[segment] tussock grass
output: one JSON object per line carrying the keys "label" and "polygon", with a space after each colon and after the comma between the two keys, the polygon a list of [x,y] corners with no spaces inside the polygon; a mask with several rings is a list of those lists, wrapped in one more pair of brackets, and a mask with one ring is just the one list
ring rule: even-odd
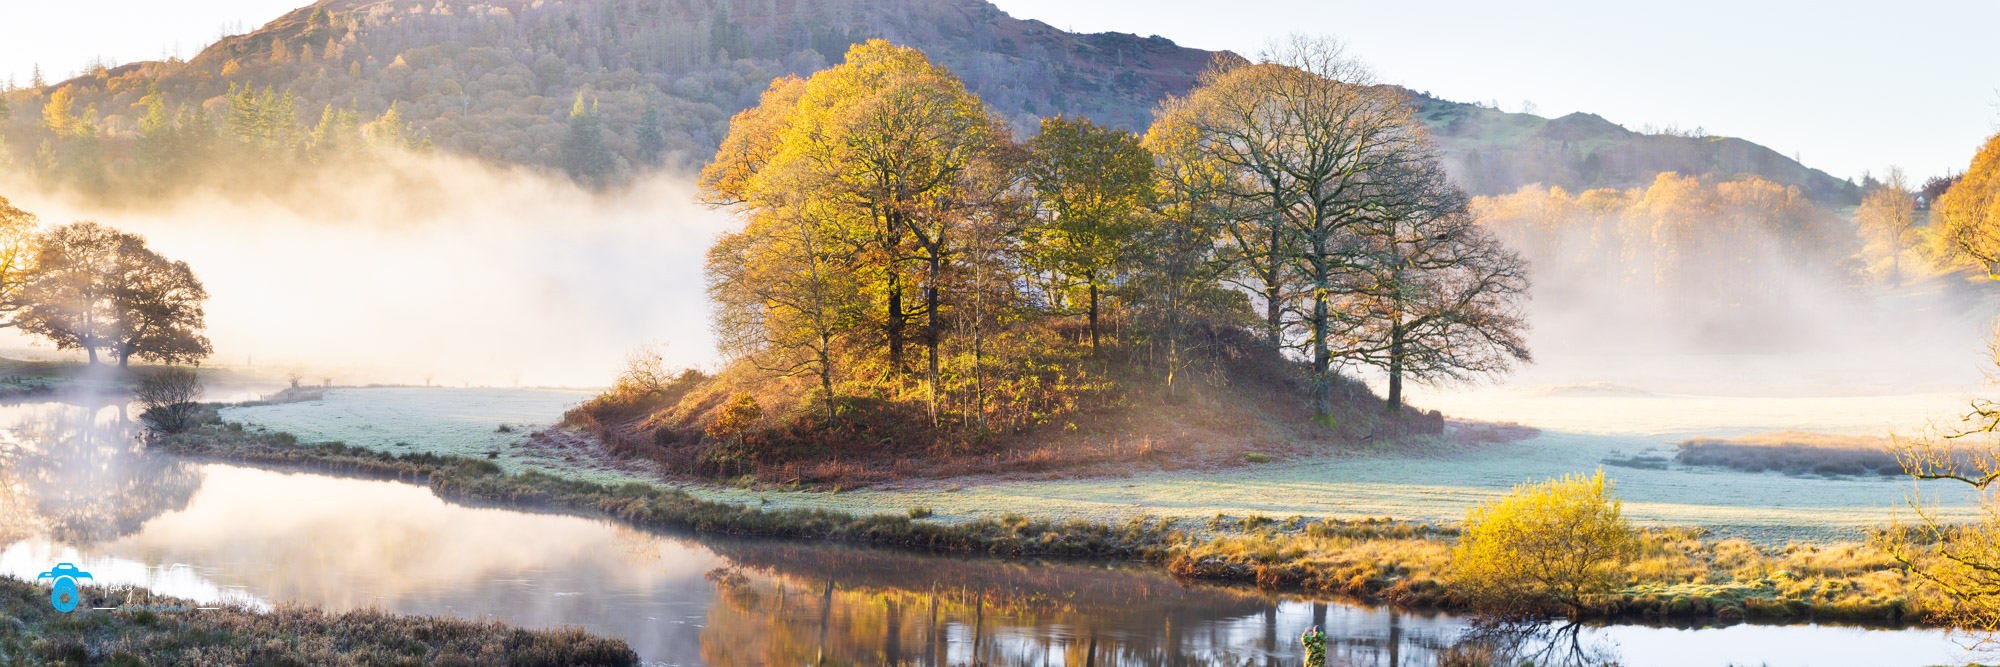
{"label": "tussock grass", "polygon": [[1689,465],[1717,466],[1752,472],[1777,471],[1793,474],[1900,476],[1904,471],[1885,438],[1870,436],[1838,435],[1792,431],[1783,431],[1726,438],[1693,438],[1680,443],[1676,461]]}
{"label": "tussock grass", "polygon": [[49,588],[0,577],[0,651],[0,663],[62,665],[389,665],[626,666],[640,663],[637,654],[622,640],[595,635],[578,628],[529,630],[494,621],[475,621],[446,617],[397,615],[371,609],[337,613],[288,604],[265,614],[244,609],[192,610],[193,602],[152,594],[142,589],[83,588],[84,607],[111,607],[128,604],[191,609],[187,611],[98,611],[56,612],[48,603]]}

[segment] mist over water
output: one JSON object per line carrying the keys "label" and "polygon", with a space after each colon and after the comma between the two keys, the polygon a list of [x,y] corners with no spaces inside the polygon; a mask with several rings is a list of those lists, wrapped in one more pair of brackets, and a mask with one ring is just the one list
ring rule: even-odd
{"label": "mist over water", "polygon": [[[563,179],[451,157],[392,156],[338,179],[316,179],[281,193],[198,193],[142,210],[105,210],[0,178],[0,192],[41,218],[44,228],[86,218],[146,236],[153,248],[170,258],[188,261],[210,292],[207,321],[217,364],[274,367],[302,364],[311,383],[423,383],[428,376],[434,384],[598,386],[609,381],[627,350],[646,342],[668,342],[664,352],[671,364],[702,364],[713,358],[702,270],[704,252],[727,218],[695,203],[690,178],[658,173],[622,190],[597,195]],[[0,346],[30,343],[12,331],[0,335]]]}

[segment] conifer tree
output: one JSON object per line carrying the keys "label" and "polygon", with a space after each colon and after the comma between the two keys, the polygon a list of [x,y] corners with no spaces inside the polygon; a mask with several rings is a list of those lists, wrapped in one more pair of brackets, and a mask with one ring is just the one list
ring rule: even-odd
{"label": "conifer tree", "polygon": [[579,92],[572,107],[566,132],[561,145],[562,168],[577,182],[593,187],[601,187],[606,184],[616,167],[614,158],[604,141],[595,101],[586,107],[582,92]]}
{"label": "conifer tree", "polygon": [[638,155],[640,164],[648,169],[662,166],[665,155],[666,143],[657,106],[649,99],[644,111],[637,131]]}

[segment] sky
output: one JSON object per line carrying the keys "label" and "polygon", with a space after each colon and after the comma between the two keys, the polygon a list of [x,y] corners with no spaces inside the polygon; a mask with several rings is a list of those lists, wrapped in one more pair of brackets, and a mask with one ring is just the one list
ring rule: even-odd
{"label": "sky", "polygon": [[[1007,12],[1070,30],[1162,35],[1188,46],[1253,54],[1270,38],[1291,32],[1332,35],[1373,67],[1381,80],[1459,101],[1495,101],[1511,112],[1529,102],[1544,117],[1585,110],[1634,129],[1675,126],[1749,139],[1844,178],[1900,165],[1916,180],[1964,168],[1983,139],[2000,129],[2000,49],[1992,48],[1991,30],[2000,23],[2000,1],[1690,0],[1663,2],[1424,0],[1401,2],[1333,0],[995,0]],[[60,80],[101,58],[109,63],[192,55],[220,34],[261,25],[308,0],[91,0],[84,2],[5,1],[0,11],[0,81],[10,74],[23,86],[38,63],[50,80]]]}

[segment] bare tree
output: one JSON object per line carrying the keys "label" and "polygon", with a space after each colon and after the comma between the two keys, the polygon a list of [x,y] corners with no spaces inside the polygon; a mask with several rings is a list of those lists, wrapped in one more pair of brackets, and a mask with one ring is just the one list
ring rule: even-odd
{"label": "bare tree", "polygon": [[1532,359],[1522,335],[1528,324],[1520,306],[1528,289],[1525,263],[1476,222],[1469,210],[1467,196],[1451,183],[1441,164],[1434,159],[1381,172],[1383,189],[1397,192],[1377,198],[1397,205],[1379,208],[1354,226],[1360,271],[1350,276],[1337,312],[1337,357],[1382,369],[1390,380],[1385,408],[1391,416],[1401,412],[1404,378],[1422,381],[1462,381],[1510,370],[1514,364]]}
{"label": "bare tree", "polygon": [[180,432],[192,426],[199,411],[199,399],[204,391],[197,374],[190,369],[175,367],[148,374],[137,383],[134,396],[143,409],[140,419],[157,432],[166,433]]}
{"label": "bare tree", "polygon": [[[1267,335],[1282,345],[1284,310],[1302,322],[1307,337],[1301,344],[1313,368],[1313,406],[1319,416],[1330,413],[1334,351],[1328,346],[1339,314],[1334,311],[1348,274],[1357,268],[1348,228],[1400,204],[1406,189],[1383,186],[1385,179],[1428,157],[1428,136],[1399,88],[1375,85],[1369,70],[1332,39],[1294,36],[1268,48],[1257,65],[1220,61],[1181,109],[1169,109],[1197,127],[1208,157],[1229,173],[1226,182],[1247,228],[1231,233],[1264,293]],[[1287,290],[1286,274],[1298,277],[1297,289]]]}
{"label": "bare tree", "polygon": [[[1929,437],[1897,438],[1893,448],[1904,469],[1914,481],[1949,480],[1962,483],[1977,504],[1976,516],[1968,522],[1941,515],[1937,507],[1925,507],[1920,487],[1913,490],[1909,501],[1919,525],[1905,526],[1899,521],[1877,537],[1887,551],[1916,577],[1927,613],[1933,620],[1974,634],[1982,645],[2000,644],[2000,493],[2000,426],[2000,403],[1989,399],[1974,399],[1967,414],[1955,425],[1935,425]],[[2000,343],[1992,350],[1996,363],[2000,363]]]}

